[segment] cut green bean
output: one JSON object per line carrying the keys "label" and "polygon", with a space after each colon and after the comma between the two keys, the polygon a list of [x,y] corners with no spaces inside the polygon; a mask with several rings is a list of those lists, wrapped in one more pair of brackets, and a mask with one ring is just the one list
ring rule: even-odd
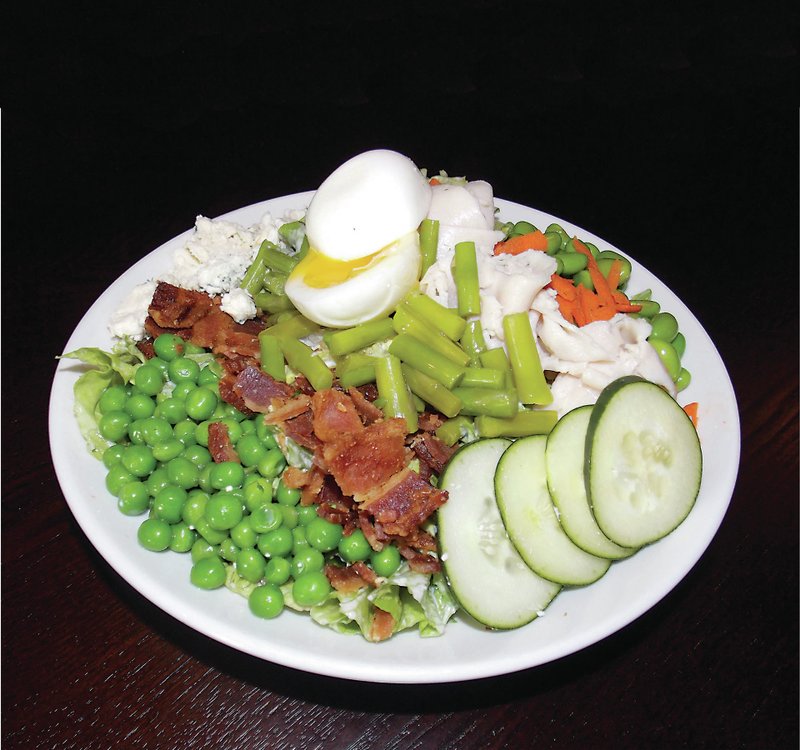
{"label": "cut green bean", "polygon": [[375,363],[377,358],[359,352],[355,352],[344,358],[336,367],[336,375],[343,388],[355,387],[369,383],[375,382]]}
{"label": "cut green bean", "polygon": [[513,438],[541,434],[548,434],[558,421],[558,413],[553,410],[523,410],[509,418],[501,418],[485,415],[481,415],[475,418],[475,426],[481,438],[509,437]]}
{"label": "cut green bean", "polygon": [[513,389],[497,389],[468,387],[456,387],[451,390],[462,402],[461,414],[473,416],[485,415],[508,418],[517,413],[519,406],[517,391]]}
{"label": "cut green bean", "polygon": [[267,291],[261,291],[253,295],[253,300],[257,308],[263,311],[272,313],[285,311],[294,309],[294,305],[287,296],[274,294]]}
{"label": "cut green bean", "polygon": [[468,435],[472,427],[472,419],[463,415],[459,415],[444,422],[435,432],[437,438],[446,444],[451,446]]}
{"label": "cut green bean", "polygon": [[274,244],[268,240],[264,240],[259,249],[259,253],[263,258],[265,265],[274,271],[286,274],[288,275],[298,263],[298,259],[283,252]]}
{"label": "cut green bean", "polygon": [[469,355],[457,344],[452,341],[437,329],[429,325],[419,316],[413,312],[407,303],[401,303],[396,310],[392,320],[394,330],[399,334],[406,334],[410,335],[432,349],[458,365],[466,366],[470,359]]}
{"label": "cut green bean", "polygon": [[480,361],[482,366],[488,368],[506,371],[510,371],[510,364],[505,351],[502,347],[497,347],[484,351],[480,356]]}
{"label": "cut green bean", "polygon": [[279,339],[262,331],[259,335],[260,357],[260,365],[262,370],[278,381],[285,382],[286,378],[286,373],[285,362]]}
{"label": "cut green bean", "polygon": [[461,400],[439,382],[419,371],[403,363],[402,370],[406,382],[411,392],[442,414],[448,417],[455,417],[459,412],[462,405]]}
{"label": "cut green bean", "polygon": [[460,341],[462,349],[466,352],[471,363],[478,363],[481,354],[487,349],[480,320],[476,318],[468,321]]}
{"label": "cut green bean", "polygon": [[458,305],[458,311],[461,316],[479,315],[481,310],[480,303],[480,293],[475,243],[470,241],[456,243],[454,254],[454,258],[452,271],[457,293]]}
{"label": "cut green bean", "polygon": [[466,368],[464,376],[461,382],[461,386],[466,387],[480,387],[485,388],[500,389],[504,387],[506,382],[506,374],[505,370],[482,367],[475,367],[471,366]]}
{"label": "cut green bean", "polygon": [[279,337],[280,348],[288,364],[292,369],[306,377],[315,390],[323,390],[331,387],[334,377],[332,372],[321,358],[313,353],[310,347],[297,339],[286,337]]}
{"label": "cut green bean", "polygon": [[305,226],[304,222],[299,220],[286,223],[280,226],[278,230],[279,235],[296,251],[299,251],[305,238]]}
{"label": "cut green bean", "polygon": [[397,356],[389,354],[383,357],[376,358],[375,369],[376,383],[384,414],[390,418],[402,418],[406,420],[407,432],[412,433],[418,429],[418,414],[403,374],[401,362]]}
{"label": "cut green bean", "polygon": [[545,405],[552,402],[553,397],[545,379],[528,314],[523,312],[506,315],[503,321],[504,335],[515,383],[522,404],[534,404]]}
{"label": "cut green bean", "polygon": [[463,334],[466,323],[465,319],[458,314],[457,310],[446,307],[430,297],[416,292],[407,296],[404,301],[410,309],[426,322],[441,331],[451,340],[458,341]]}
{"label": "cut green bean", "polygon": [[263,288],[267,291],[277,295],[285,296],[285,283],[287,278],[287,274],[273,271],[267,271],[264,275],[262,282]]}
{"label": "cut green bean", "polygon": [[319,330],[319,325],[306,318],[298,312],[294,311],[288,311],[281,314],[279,322],[263,330],[270,335],[274,335],[280,338],[294,338],[299,339]]}
{"label": "cut green bean", "polygon": [[332,355],[336,357],[351,353],[377,342],[382,341],[394,335],[395,331],[390,317],[384,317],[379,319],[365,322],[349,328],[334,331],[326,335],[325,340]]}
{"label": "cut green bean", "polygon": [[437,255],[439,228],[439,221],[434,219],[424,218],[419,226],[420,248],[422,259],[421,275],[423,276],[430,266],[435,263]]}
{"label": "cut green bean", "polygon": [[454,388],[463,378],[465,367],[457,364],[409,334],[401,333],[394,338],[389,347],[389,352],[398,357],[405,363],[426,374],[449,389]]}
{"label": "cut green bean", "polygon": [[240,287],[246,291],[252,296],[259,292],[263,287],[263,282],[267,272],[267,269],[262,257],[256,257],[248,268],[241,282]]}

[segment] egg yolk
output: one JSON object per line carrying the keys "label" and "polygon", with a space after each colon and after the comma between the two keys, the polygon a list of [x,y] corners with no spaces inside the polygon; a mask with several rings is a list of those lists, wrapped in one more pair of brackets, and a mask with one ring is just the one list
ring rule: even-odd
{"label": "egg yolk", "polygon": [[325,255],[313,249],[309,249],[306,255],[293,270],[292,275],[303,280],[306,285],[313,288],[326,288],[342,283],[351,277],[367,269],[380,252],[353,260],[344,261],[335,259]]}

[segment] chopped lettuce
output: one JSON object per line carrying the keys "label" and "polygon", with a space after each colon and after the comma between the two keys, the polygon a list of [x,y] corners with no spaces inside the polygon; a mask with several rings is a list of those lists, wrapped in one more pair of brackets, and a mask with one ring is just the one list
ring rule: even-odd
{"label": "chopped lettuce", "polygon": [[123,339],[110,353],[95,347],[85,347],[63,354],[60,358],[76,359],[91,367],[79,377],[74,385],[74,413],[81,433],[91,454],[100,460],[109,443],[99,432],[98,424],[100,417],[98,403],[105,389],[114,384],[126,384],[131,381],[137,368],[146,359],[131,339]]}

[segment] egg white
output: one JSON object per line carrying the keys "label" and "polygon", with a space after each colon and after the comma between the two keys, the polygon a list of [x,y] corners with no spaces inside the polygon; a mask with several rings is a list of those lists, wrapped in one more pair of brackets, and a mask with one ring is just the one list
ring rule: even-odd
{"label": "egg white", "polygon": [[418,282],[421,266],[419,235],[415,228],[373,255],[361,261],[339,263],[312,251],[292,271],[285,284],[285,292],[294,305],[304,316],[321,325],[333,328],[345,328],[383,316],[392,311],[400,301]]}

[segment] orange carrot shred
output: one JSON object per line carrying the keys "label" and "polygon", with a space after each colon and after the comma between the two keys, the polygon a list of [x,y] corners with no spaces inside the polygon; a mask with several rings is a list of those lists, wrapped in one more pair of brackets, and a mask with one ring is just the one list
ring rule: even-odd
{"label": "orange carrot shred", "polygon": [[622,261],[616,257],[612,262],[610,268],[607,280],[609,286],[612,291],[616,291],[619,286],[622,268]]}
{"label": "orange carrot shred", "polygon": [[574,301],[576,298],[576,288],[572,281],[556,274],[551,274],[550,287],[556,290],[557,294],[565,298],[570,301]]}
{"label": "orange carrot shred", "polygon": [[698,402],[693,402],[686,404],[683,408],[686,413],[690,418],[696,430],[698,423],[698,409],[699,405]]}
{"label": "orange carrot shred", "polygon": [[493,254],[496,255],[503,253],[514,255],[533,249],[534,250],[547,251],[547,239],[542,231],[538,230],[533,232],[513,237],[495,244]]}
{"label": "orange carrot shred", "polygon": [[429,184],[433,186],[433,185],[437,185],[441,184],[438,178],[434,177],[433,177],[429,179]]}

